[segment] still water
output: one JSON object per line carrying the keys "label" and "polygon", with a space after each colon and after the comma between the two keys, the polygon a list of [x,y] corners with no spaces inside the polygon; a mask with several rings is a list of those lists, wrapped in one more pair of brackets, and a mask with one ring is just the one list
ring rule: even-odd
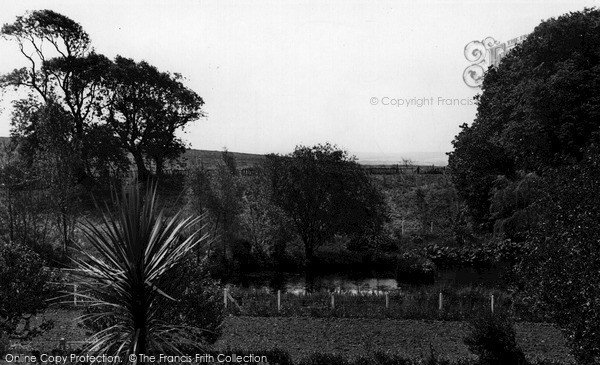
{"label": "still water", "polygon": [[[410,278],[399,278],[407,280],[400,280],[390,277],[376,277],[368,276],[360,277],[341,274],[315,276],[311,287],[313,291],[325,290],[338,293],[359,294],[382,294],[389,291],[400,290],[404,288],[431,285],[431,283],[423,284],[411,283]],[[228,283],[238,286],[251,289],[272,291],[277,290],[297,294],[304,294],[307,288],[305,276],[296,274],[274,273],[269,276],[263,275],[246,277]],[[444,286],[478,286],[497,287],[502,284],[501,271],[492,269],[486,270],[462,269],[454,270],[439,270],[435,277],[435,285]]]}

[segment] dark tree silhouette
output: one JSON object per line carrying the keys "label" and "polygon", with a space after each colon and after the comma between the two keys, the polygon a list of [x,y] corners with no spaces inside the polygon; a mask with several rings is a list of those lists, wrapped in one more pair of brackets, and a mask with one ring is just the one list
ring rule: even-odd
{"label": "dark tree silhouette", "polygon": [[[89,36],[78,23],[65,16],[50,10],[31,11],[17,18],[13,24],[5,24],[0,32],[4,38],[15,41],[26,60],[28,65],[0,77],[0,88],[14,87],[32,91],[38,102],[43,104],[54,103],[61,106],[68,114],[71,120],[69,140],[72,146],[77,177],[80,182],[91,176],[94,164],[105,164],[116,163],[123,157],[116,150],[108,154],[100,148],[108,143],[96,143],[99,135],[111,140],[111,135],[90,133],[93,129],[94,112],[98,110],[100,94],[100,82],[105,73],[110,62],[105,56],[93,53]],[[28,126],[15,128],[23,130]],[[14,137],[24,137],[16,133]],[[110,159],[98,162],[102,158]],[[108,145],[114,145],[109,140]]]}
{"label": "dark tree silhouette", "polygon": [[520,239],[524,254],[520,256],[521,285],[545,312],[564,329],[575,353],[582,364],[597,364],[600,358],[600,314],[598,300],[600,293],[598,269],[600,262],[598,235],[600,214],[599,187],[600,98],[597,91],[600,85],[600,9],[588,9],[544,21],[518,46],[503,59],[498,68],[492,68],[486,74],[478,104],[477,117],[471,126],[464,125],[453,143],[455,148],[448,158],[457,190],[466,201],[474,220],[489,230],[495,222],[497,227],[512,227],[511,238]]}
{"label": "dark tree silhouette", "polygon": [[162,163],[167,159],[176,157],[184,151],[184,145],[174,134],[176,130],[183,129],[191,122],[203,116],[201,108],[203,101],[201,97],[183,85],[181,75],[162,72],[144,61],[138,62],[123,57],[117,56],[109,71],[104,83],[108,113],[105,117],[107,124],[120,140],[122,147],[132,154],[138,170],[138,178],[143,181],[149,177],[145,162],[146,155],[152,157],[157,164],[157,172],[161,171]]}
{"label": "dark tree silhouette", "polygon": [[449,163],[458,192],[465,199],[474,220],[486,230],[491,230],[493,223],[490,216],[490,193],[498,176],[502,175],[514,181],[531,172],[539,174],[550,168],[571,164],[582,159],[585,148],[598,139],[600,112],[600,98],[596,95],[600,82],[600,67],[599,63],[600,35],[598,28],[599,11],[590,9],[542,22],[526,40],[504,57],[498,68],[491,68],[486,74],[478,102],[477,117],[471,125],[463,125],[462,130],[453,142],[454,150],[449,156]]}
{"label": "dark tree silhouette", "polygon": [[266,165],[270,175],[273,191],[274,202],[284,211],[293,222],[296,230],[304,243],[307,274],[313,274],[315,255],[315,250],[338,234],[365,237],[381,231],[387,211],[383,197],[374,187],[354,158],[350,158],[346,152],[328,144],[311,147],[299,146],[291,154],[283,156],[274,154],[268,155]]}

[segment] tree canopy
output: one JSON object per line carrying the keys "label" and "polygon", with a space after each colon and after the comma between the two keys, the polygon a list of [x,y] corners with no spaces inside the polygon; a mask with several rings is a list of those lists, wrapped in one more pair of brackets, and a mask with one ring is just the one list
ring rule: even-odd
{"label": "tree canopy", "polygon": [[329,144],[310,147],[299,146],[290,154],[284,156],[272,154],[267,156],[267,167],[271,179],[274,201],[288,216],[293,222],[296,229],[304,244],[308,271],[313,264],[315,250],[338,234],[342,234],[362,238],[380,232],[387,213],[384,199],[354,159],[348,156],[347,152]]}
{"label": "tree canopy", "polygon": [[122,168],[125,154],[132,153],[140,178],[144,179],[148,172],[146,166],[151,159],[155,162],[159,174],[164,161],[178,157],[185,149],[185,143],[174,133],[204,115],[201,109],[203,101],[195,92],[184,86],[182,76],[176,73],[163,72],[144,61],[138,62],[118,55],[113,61],[93,50],[90,38],[81,25],[65,16],[50,10],[37,10],[18,17],[13,23],[4,25],[0,33],[3,38],[15,41],[28,65],[0,77],[0,88],[14,87],[28,92],[27,102],[16,100],[16,111],[13,123],[12,135],[32,147],[37,127],[27,118],[19,118],[30,111],[22,109],[37,107],[51,103],[63,109],[69,120],[68,140],[71,145],[76,175],[80,182],[102,171]]}
{"label": "tree canopy", "polygon": [[149,156],[154,159],[159,173],[165,159],[177,156],[186,149],[182,141],[175,137],[175,131],[183,128],[190,122],[196,120],[203,115],[201,108],[203,101],[201,97],[182,84],[180,75],[160,71],[146,62],[138,62],[117,55],[104,81],[107,113],[105,117],[108,126],[118,137],[123,147],[132,154],[136,163],[139,177],[144,180],[147,174],[144,157]]}
{"label": "tree canopy", "polygon": [[550,319],[563,328],[578,360],[584,364],[598,363],[600,356],[599,299],[598,273],[600,250],[598,235],[600,231],[600,181],[598,176],[600,155],[600,97],[597,92],[600,81],[600,9],[588,9],[544,21],[518,46],[505,57],[497,68],[490,68],[484,79],[475,121],[469,126],[465,124],[453,142],[454,150],[448,158],[457,190],[466,201],[472,218],[483,232],[495,229],[495,233],[519,241],[524,253],[520,258],[520,284],[537,306],[544,308]]}
{"label": "tree canopy", "polygon": [[524,175],[517,172],[541,174],[548,169],[581,161],[586,147],[599,139],[600,98],[596,91],[600,83],[600,38],[599,25],[600,11],[592,9],[573,13],[543,22],[519,45],[504,58],[498,68],[489,68],[482,86],[482,93],[478,98],[477,119],[469,126],[465,124],[453,142],[454,151],[450,153],[449,162],[458,191],[466,201],[474,220],[488,230],[492,227],[490,208],[490,193],[498,176],[502,175],[513,181]]}

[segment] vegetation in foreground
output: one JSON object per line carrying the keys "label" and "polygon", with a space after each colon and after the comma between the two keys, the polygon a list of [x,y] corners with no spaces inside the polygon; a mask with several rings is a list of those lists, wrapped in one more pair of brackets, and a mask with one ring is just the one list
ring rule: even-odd
{"label": "vegetation in foreground", "polygon": [[[322,358],[343,358],[344,363],[354,363],[360,356],[371,358],[379,353],[409,364],[416,363],[430,357],[432,351],[439,360],[447,359],[451,364],[465,363],[474,364],[476,359],[475,355],[464,342],[465,337],[475,334],[469,322],[339,318],[315,318],[303,317],[295,318],[227,317],[223,323],[222,337],[206,351],[261,354],[277,348],[296,365],[314,354]],[[529,363],[538,363],[572,364],[573,360],[569,354],[565,339],[557,328],[549,324],[516,323],[514,327],[515,344],[522,349]],[[70,341],[83,339],[84,331],[72,322],[81,312],[48,310],[47,319],[55,321],[55,327],[50,331],[34,339],[26,351],[37,350],[48,353],[57,348],[59,338],[64,337]],[[505,329],[504,317],[499,317],[500,321],[483,326],[475,343],[482,344],[484,349],[511,342],[511,326]],[[508,340],[496,342],[496,338]],[[509,353],[515,349],[509,347]],[[82,345],[76,344],[75,349]],[[507,346],[497,346],[501,349]]]}
{"label": "vegetation in foreground", "polygon": [[[185,218],[181,212],[167,219],[157,205],[155,186],[150,186],[145,194],[141,193],[139,185],[135,184],[123,189],[122,196],[115,204],[119,209],[115,213],[105,212],[102,226],[87,225],[83,227],[88,242],[98,254],[82,251],[86,259],[77,261],[80,270],[78,283],[81,288],[77,295],[88,302],[88,310],[83,316],[83,321],[94,330],[85,351],[90,354],[122,356],[159,353],[176,355],[187,349],[201,349],[205,342],[205,332],[211,333],[220,325],[218,311],[195,314],[197,310],[208,309],[217,303],[208,301],[209,287],[200,288],[192,286],[195,278],[183,270],[185,259],[195,246],[202,243],[205,237],[199,237],[193,229],[200,219],[191,217]],[[202,324],[211,326],[208,328],[199,328]],[[205,319],[212,318],[212,324]]]}

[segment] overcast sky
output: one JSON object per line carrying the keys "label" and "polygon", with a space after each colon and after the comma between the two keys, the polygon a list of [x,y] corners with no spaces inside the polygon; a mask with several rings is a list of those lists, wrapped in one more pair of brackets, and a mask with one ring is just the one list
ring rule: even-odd
{"label": "overcast sky", "polygon": [[[149,62],[164,71],[179,72],[187,78],[187,85],[204,98],[206,117],[189,128],[185,138],[194,148],[259,153],[291,151],[297,144],[334,143],[358,155],[366,153],[386,155],[413,152],[448,152],[461,123],[470,123],[475,117],[476,107],[467,103],[478,91],[463,84],[462,72],[470,63],[463,57],[464,46],[469,42],[491,36],[500,41],[505,41],[531,32],[541,20],[597,5],[599,1],[347,1],[221,1],[180,0],[176,1],[22,1],[1,3],[0,23],[12,22],[27,10],[52,9],[80,23],[90,36],[95,50],[111,58],[118,55]],[[0,39],[0,74],[26,64],[14,43]],[[8,135],[10,110],[5,99],[0,117],[0,135]],[[429,100],[424,105],[392,106],[393,99]]]}

